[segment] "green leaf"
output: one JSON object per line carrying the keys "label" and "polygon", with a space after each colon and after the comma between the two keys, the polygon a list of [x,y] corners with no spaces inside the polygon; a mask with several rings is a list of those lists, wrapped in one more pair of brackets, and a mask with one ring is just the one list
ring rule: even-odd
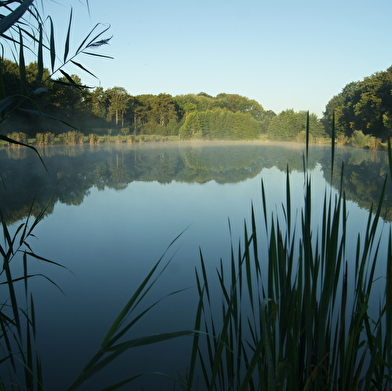
{"label": "green leaf", "polygon": [[104,30],[99,33],[92,39],[86,44],[86,43],[91,36],[92,36],[93,32],[97,30],[100,25],[101,24],[96,24],[93,28],[84,39],[80,45],[79,46],[76,52],[77,53],[81,52],[82,50],[86,48],[92,43],[105,33],[109,28],[110,27],[105,28]]}
{"label": "green leaf", "polygon": [[82,65],[79,63],[75,61],[71,60],[72,63],[77,66],[83,70],[88,73],[95,78],[98,79],[93,73],[88,70]]}
{"label": "green leaf", "polygon": [[94,56],[102,58],[113,59],[114,57],[106,55],[99,54],[90,52],[83,51],[82,53],[90,56]]}
{"label": "green leaf", "polygon": [[[6,97],[5,87],[4,83],[3,74],[3,65],[1,61],[0,63],[0,104]],[[5,109],[0,109],[0,113],[1,112]]]}
{"label": "green leaf", "polygon": [[[32,146],[24,143],[19,142],[8,137],[3,135],[0,135],[0,140],[2,140],[10,143],[19,145],[32,149],[38,156],[41,162],[47,171],[46,165],[45,164],[41,156],[35,147]],[[34,111],[32,110],[24,110],[27,111]]]}
{"label": "green leaf", "polygon": [[22,4],[8,15],[0,20],[0,34],[4,34],[7,30],[20,20],[23,15],[32,4],[34,0],[25,0]]}
{"label": "green leaf", "polygon": [[12,95],[0,100],[0,112],[4,111],[10,105],[18,100],[18,98],[23,97],[22,95]]}
{"label": "green leaf", "polygon": [[141,376],[140,374],[135,376],[134,376],[130,378],[124,380],[115,384],[105,388],[100,391],[112,391],[116,390],[132,381]]}
{"label": "green leaf", "polygon": [[61,69],[60,68],[60,72],[66,77],[70,84],[76,86],[78,85],[72,78],[68,73]]}
{"label": "green leaf", "polygon": [[[85,85],[81,85],[74,82],[65,82],[61,80],[52,80],[52,82],[59,84],[60,84],[72,87],[84,88],[89,89],[93,88],[93,87]],[[62,72],[61,69],[60,71]]]}
{"label": "green leaf", "polygon": [[66,63],[68,56],[69,51],[70,37],[72,21],[72,8],[71,8],[69,20],[67,34],[65,45],[64,52],[63,62]]}
{"label": "green leaf", "polygon": [[37,82],[40,83],[42,82],[43,72],[44,68],[43,63],[43,32],[42,25],[40,25],[39,28],[39,37],[38,44],[37,63],[37,69],[38,67],[37,76]]}
{"label": "green leaf", "polygon": [[19,72],[21,87],[22,92],[25,96],[27,93],[27,86],[26,71],[24,55],[23,36],[21,30],[19,30],[19,40],[20,38],[19,45]]}
{"label": "green leaf", "polygon": [[53,21],[51,17],[49,15],[50,25],[50,52],[51,64],[52,72],[54,72],[55,68],[56,55],[55,42],[54,30]]}

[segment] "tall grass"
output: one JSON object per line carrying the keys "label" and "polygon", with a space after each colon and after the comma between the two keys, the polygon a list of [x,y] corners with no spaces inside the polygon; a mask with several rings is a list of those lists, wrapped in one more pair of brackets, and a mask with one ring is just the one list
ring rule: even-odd
{"label": "tall grass", "polygon": [[[3,258],[3,262],[0,271],[0,285],[2,299],[0,303],[0,362],[2,371],[0,377],[0,390],[17,389],[23,388],[29,390],[43,390],[42,368],[39,355],[35,349],[36,326],[33,296],[29,288],[29,282],[31,278],[43,278],[54,284],[54,282],[42,275],[29,273],[29,267],[32,259],[51,264],[60,265],[37,254],[33,251],[29,242],[34,236],[33,232],[36,226],[42,219],[45,213],[43,209],[35,219],[31,217],[32,207],[26,221],[18,226],[14,234],[10,232],[0,210],[0,217],[4,240],[0,245],[0,252]],[[19,268],[22,272],[16,272]]]}
{"label": "tall grass", "polygon": [[[286,197],[280,211],[274,211],[267,203],[268,188],[261,181],[261,206],[259,214],[252,205],[250,223],[244,222],[243,239],[231,248],[231,256],[228,262],[221,260],[214,276],[208,275],[203,253],[200,249],[200,266],[195,272],[199,301],[195,313],[194,329],[129,339],[129,334],[145,315],[158,304],[160,299],[145,308],[144,299],[168,265],[162,257],[139,285],[109,329],[98,349],[66,391],[75,390],[129,349],[187,335],[194,336],[188,375],[180,380],[184,389],[217,390],[387,390],[392,388],[392,239],[388,242],[386,258],[381,258],[381,239],[378,228],[387,182],[385,178],[378,205],[370,210],[364,234],[358,235],[355,242],[349,240],[347,207],[343,187],[344,164],[341,168],[340,188],[337,194],[326,188],[322,199],[314,200],[311,174],[307,168],[309,153],[309,123],[308,119],[304,159],[303,203],[299,211],[294,209],[288,167],[286,178]],[[13,389],[43,390],[43,370],[34,346],[36,327],[33,296],[29,289],[30,278],[44,277],[29,273],[30,258],[55,263],[34,253],[29,243],[34,229],[44,215],[44,211],[37,217],[20,224],[12,236],[0,213],[4,239],[0,247],[3,263],[0,273],[0,288],[6,290],[0,305],[1,348],[0,365],[7,368],[7,376],[0,375],[0,390]],[[385,272],[384,279],[376,282],[383,285],[382,295],[376,297],[374,291],[376,265],[384,261]],[[134,380],[140,374],[134,374],[105,389],[115,390]],[[331,148],[331,178],[333,178],[335,145],[333,141]],[[21,274],[15,274],[13,263],[21,261]],[[392,174],[392,148],[388,142],[390,169]],[[348,246],[355,249],[353,259],[348,259]],[[320,219],[313,215],[314,208],[321,209]]]}
{"label": "tall grass", "polygon": [[[14,234],[8,229],[0,210],[0,218],[4,239],[0,246],[0,252],[3,257],[3,263],[0,272],[0,290],[2,298],[0,302],[0,390],[17,390],[40,391],[44,390],[44,369],[41,364],[40,356],[35,347],[36,328],[35,307],[33,294],[29,288],[29,281],[33,278],[43,278],[55,285],[57,284],[44,275],[29,272],[32,260],[36,260],[61,267],[63,266],[39,255],[34,252],[29,242],[33,235],[34,230],[45,214],[45,209],[34,219],[28,217],[26,221],[20,224]],[[165,255],[176,241],[178,237],[172,242],[144,279],[136,286],[133,294],[113,322],[97,349],[75,379],[70,379],[70,384],[66,390],[71,391],[76,390],[92,377],[102,370],[124,353],[133,348],[157,343],[184,336],[191,336],[195,333],[191,330],[182,330],[132,338],[132,332],[152,309],[156,307],[164,298],[157,299],[153,303],[145,304],[146,298],[160,276],[165,271],[171,260],[166,260]],[[136,373],[105,388],[106,391],[118,389],[142,375]],[[168,296],[179,293],[171,292]],[[66,385],[59,385],[63,390]]]}
{"label": "tall grass", "polygon": [[[208,275],[203,254],[200,250],[200,266],[196,271],[197,288],[199,293],[199,303],[195,320],[195,329],[200,332],[195,334],[186,389],[221,390],[388,390],[392,388],[391,338],[392,328],[392,245],[389,239],[387,256],[380,259],[380,238],[378,229],[382,203],[386,189],[386,179],[380,193],[380,202],[369,214],[365,232],[357,237],[356,242],[348,241],[347,208],[342,181],[337,196],[326,188],[322,200],[313,200],[311,173],[306,168],[309,152],[307,143],[304,158],[304,189],[303,204],[298,214],[293,210],[290,177],[287,169],[285,202],[280,213],[273,211],[266,202],[268,189],[261,182],[261,217],[252,206],[250,223],[244,223],[243,238],[236,251],[232,245],[230,261],[218,264],[215,276]],[[378,262],[385,264],[383,295],[374,298],[375,269]],[[312,214],[315,208],[322,208],[320,220],[316,222]],[[355,257],[349,260],[346,249],[355,245]],[[330,152],[334,161],[334,142]],[[341,179],[345,175],[342,164]]]}

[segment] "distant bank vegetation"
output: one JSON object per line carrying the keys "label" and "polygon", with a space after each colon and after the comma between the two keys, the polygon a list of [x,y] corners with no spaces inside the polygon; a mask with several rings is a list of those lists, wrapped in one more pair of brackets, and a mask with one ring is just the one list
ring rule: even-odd
{"label": "distant bank vegetation", "polygon": [[[41,118],[29,115],[28,111],[34,103],[28,101],[24,101],[22,109],[4,123],[5,131],[17,139],[33,140],[39,145],[58,143],[71,143],[129,142],[176,138],[185,139],[266,140],[305,141],[306,111],[285,110],[277,114],[269,110],[265,110],[261,104],[256,101],[237,94],[220,93],[214,97],[204,93],[180,95],[174,96],[164,93],[156,95],[148,94],[132,96],[122,87],[116,87],[104,90],[101,86],[93,89],[71,87],[65,83],[52,82],[48,77],[44,86],[40,86],[41,93],[35,97],[35,101],[46,116]],[[310,142],[323,142],[330,137],[334,112],[337,142],[341,144],[351,143],[356,146],[377,149],[392,135],[392,66],[384,72],[378,72],[358,82],[353,82],[344,87],[342,91],[328,102],[323,116],[320,120],[314,113],[309,115]],[[20,93],[21,86],[18,66],[11,61],[2,60],[4,87],[7,95],[14,95]],[[26,78],[32,91],[36,89],[37,63],[32,63],[26,67]],[[82,85],[80,78],[76,75],[71,76],[77,84]],[[53,121],[47,116],[59,117],[62,121]],[[75,130],[71,132],[68,124],[72,124]]]}

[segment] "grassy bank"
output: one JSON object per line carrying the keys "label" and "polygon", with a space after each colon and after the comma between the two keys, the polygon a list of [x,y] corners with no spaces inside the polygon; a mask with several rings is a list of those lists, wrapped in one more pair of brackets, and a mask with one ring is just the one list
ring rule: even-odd
{"label": "grassy bank", "polygon": [[[250,223],[244,223],[243,237],[237,246],[232,245],[230,260],[220,261],[214,276],[208,273],[202,250],[200,253],[200,266],[196,273],[199,303],[195,319],[195,329],[199,331],[194,337],[189,374],[186,378],[186,389],[221,390],[315,390],[388,390],[392,388],[392,254],[391,231],[386,255],[382,253],[379,226],[381,209],[387,185],[387,177],[380,192],[379,202],[369,213],[365,233],[357,236],[356,242],[348,241],[347,222],[349,217],[343,187],[344,163],[341,167],[340,191],[336,196],[326,186],[323,199],[313,200],[312,179],[307,167],[308,149],[308,143],[304,155],[304,197],[300,211],[292,209],[289,168],[286,179],[286,200],[279,210],[267,203],[267,190],[262,181],[261,216],[252,208]],[[383,264],[384,272],[381,280],[374,275],[378,263]],[[334,143],[331,149],[331,179],[334,171]],[[318,221],[313,218],[315,207],[322,210]],[[348,247],[355,249],[353,258],[348,257]],[[390,166],[392,168],[391,147],[388,143]],[[201,378],[195,379],[194,373],[202,373]],[[374,288],[381,285],[380,295]]]}

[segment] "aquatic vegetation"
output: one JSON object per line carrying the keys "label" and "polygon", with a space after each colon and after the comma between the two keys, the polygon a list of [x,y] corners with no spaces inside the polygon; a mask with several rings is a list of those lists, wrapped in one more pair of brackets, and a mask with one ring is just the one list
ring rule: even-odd
{"label": "aquatic vegetation", "polygon": [[[381,258],[381,239],[377,230],[386,186],[386,178],[380,193],[379,203],[369,213],[365,234],[357,237],[356,243],[348,243],[346,200],[342,183],[337,198],[326,189],[322,200],[312,200],[312,176],[307,172],[308,149],[304,157],[304,201],[300,211],[292,210],[290,175],[287,170],[286,201],[281,211],[270,209],[266,201],[267,190],[262,182],[261,207],[262,215],[258,216],[252,206],[251,223],[244,223],[243,237],[236,250],[233,243],[229,262],[220,261],[215,277],[208,273],[204,256],[200,249],[200,268],[196,270],[199,303],[195,319],[195,328],[199,333],[195,334],[190,366],[185,388],[213,390],[384,390],[392,387],[391,343],[392,339],[392,243],[389,239],[387,254]],[[375,279],[375,268],[380,261],[385,267],[382,281]],[[323,209],[316,230],[313,215],[315,207]],[[349,246],[355,247],[355,259],[348,259],[346,251]],[[382,284],[380,297],[373,292],[376,284]],[[334,145],[330,156],[334,160]],[[196,373],[200,374],[194,387]]]}
{"label": "aquatic vegetation", "polygon": [[[384,255],[378,229],[387,182],[386,178],[380,191],[379,201],[369,212],[366,231],[354,241],[348,242],[348,219],[343,177],[344,167],[340,169],[340,189],[336,196],[327,185],[323,199],[313,200],[311,170],[312,164],[307,141],[303,158],[303,203],[299,210],[293,208],[291,174],[287,166],[285,202],[279,210],[267,204],[268,189],[261,183],[261,205],[254,203],[249,222],[244,222],[243,235],[237,246],[232,238],[231,256],[227,263],[221,260],[214,274],[206,263],[204,254],[200,249],[200,266],[195,273],[199,300],[195,312],[194,329],[133,338],[132,332],[149,311],[162,302],[162,297],[150,302],[147,296],[170,262],[163,255],[136,288],[110,327],[94,354],[67,390],[75,390],[129,349],[185,336],[194,337],[187,374],[176,381],[183,389],[232,390],[379,390],[391,388],[392,286],[392,240],[388,244]],[[47,277],[29,272],[32,259],[63,267],[35,253],[30,243],[35,228],[44,215],[44,211],[35,218],[29,217],[12,233],[1,216],[4,239],[0,248],[3,259],[0,284],[4,299],[0,306],[1,348],[0,366],[6,369],[0,379],[0,389],[5,389],[10,382],[30,390],[44,390],[43,368],[35,345],[36,321],[34,296],[30,288],[31,279]],[[119,388],[140,377],[140,373],[132,373],[127,377],[107,389]],[[335,145],[331,145],[331,183],[334,178]],[[380,262],[384,268],[383,278],[377,278],[375,271]],[[392,173],[392,150],[389,144],[389,168]],[[353,248],[353,258],[348,257],[348,248]],[[322,212],[315,214],[315,207]]]}

